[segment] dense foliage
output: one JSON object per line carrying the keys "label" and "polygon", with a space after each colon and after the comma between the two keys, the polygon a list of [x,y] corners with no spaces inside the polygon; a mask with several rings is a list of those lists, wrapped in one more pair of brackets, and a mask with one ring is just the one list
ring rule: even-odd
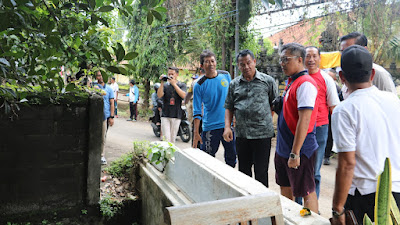
{"label": "dense foliage", "polygon": [[[25,96],[31,92],[36,87],[40,87],[40,91],[50,92],[52,97],[70,92],[74,93],[82,91],[76,89],[76,85],[72,82],[65,87],[65,74],[61,74],[63,68],[68,68],[72,75],[77,74],[81,76],[92,75],[95,70],[102,70],[106,80],[112,73],[126,74],[134,67],[128,62],[137,56],[137,52],[127,52],[121,43],[114,42],[111,38],[113,31],[110,27],[111,18],[117,15],[127,17],[133,13],[132,0],[78,0],[73,2],[60,0],[6,0],[0,2],[0,41],[0,106],[7,112],[18,106],[18,102],[26,102]],[[150,0],[141,5],[147,9],[148,22],[161,14],[156,11],[154,7],[160,0]]]}

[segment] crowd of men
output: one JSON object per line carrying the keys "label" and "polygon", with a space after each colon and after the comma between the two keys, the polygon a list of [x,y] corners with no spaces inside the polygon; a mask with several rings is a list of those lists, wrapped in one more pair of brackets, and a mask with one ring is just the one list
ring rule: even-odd
{"label": "crowd of men", "polygon": [[[320,168],[323,163],[328,165],[333,142],[338,153],[338,163],[332,207],[332,224],[345,224],[345,210],[352,210],[360,223],[366,213],[373,221],[377,177],[383,169],[385,158],[390,158],[392,163],[392,192],[398,206],[400,205],[400,129],[400,121],[397,117],[400,110],[400,102],[391,75],[382,67],[373,63],[372,56],[367,49],[368,39],[362,34],[354,32],[340,38],[341,64],[339,75],[342,87],[338,87],[336,70],[324,71],[320,69],[321,52],[316,46],[305,47],[296,43],[289,43],[282,46],[279,58],[279,62],[287,79],[287,84],[282,95],[278,94],[277,84],[272,77],[257,70],[255,55],[249,50],[242,50],[235,58],[241,74],[232,80],[229,72],[217,69],[216,55],[207,49],[200,54],[200,66],[203,73],[200,77],[196,76],[187,96],[186,84],[178,81],[179,69],[175,67],[168,67],[168,75],[162,75],[153,100],[161,99],[160,103],[155,103],[154,108],[160,112],[162,136],[167,141],[174,143],[177,135],[182,114],[182,100],[193,97],[193,139],[192,146],[214,156],[222,142],[226,164],[234,168],[237,162],[240,171],[251,177],[253,165],[256,180],[268,187],[268,172],[272,138],[276,137],[277,143],[274,157],[275,171],[275,181],[280,187],[281,194],[301,204],[318,214],[318,199],[320,194],[321,176]],[[114,108],[114,93],[103,83],[100,73],[96,75],[99,87],[106,90],[104,97],[104,129],[113,124],[113,119],[117,112]],[[133,106],[137,103],[136,92],[131,81]],[[273,123],[274,112],[278,115],[277,130],[275,135]],[[136,115],[131,114],[131,120],[136,119]]]}
{"label": "crowd of men", "polygon": [[[383,170],[385,158],[392,158],[392,189],[397,205],[400,205],[400,163],[395,160],[400,158],[400,122],[396,116],[400,110],[400,103],[391,75],[382,67],[373,63],[372,56],[367,49],[367,38],[362,34],[356,32],[343,36],[340,40],[341,62],[340,77],[342,88],[338,85],[335,69],[324,71],[320,69],[321,52],[316,46],[305,47],[296,43],[289,43],[282,46],[279,62],[288,80],[283,94],[279,97],[276,82],[271,76],[257,71],[255,55],[249,50],[243,50],[237,55],[236,60],[241,75],[232,80],[228,71],[217,70],[215,54],[207,50],[200,55],[200,64],[205,73],[193,84],[193,110],[194,126],[193,147],[200,145],[200,149],[215,157],[220,142],[224,146],[226,163],[234,168],[237,154],[239,171],[251,176],[253,165],[256,179],[268,187],[268,171],[271,148],[271,140],[275,135],[272,118],[275,112],[278,116],[276,139],[277,143],[274,159],[276,183],[280,186],[281,194],[301,204],[317,213],[321,179],[320,167],[323,163],[328,165],[332,147],[334,141],[338,155],[338,164],[332,209],[332,224],[345,224],[344,218],[345,210],[352,210],[360,223],[366,213],[373,221],[377,176]],[[203,130],[199,132],[200,120]]]}

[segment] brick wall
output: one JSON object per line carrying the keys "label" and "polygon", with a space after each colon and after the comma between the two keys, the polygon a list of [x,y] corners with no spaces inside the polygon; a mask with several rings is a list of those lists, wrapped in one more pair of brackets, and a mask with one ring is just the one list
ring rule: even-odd
{"label": "brick wall", "polygon": [[85,102],[78,105],[57,105],[25,106],[18,112],[18,117],[12,121],[0,111],[0,217],[14,216],[27,213],[42,212],[81,205],[97,204],[99,193],[100,161],[100,142],[103,107],[102,96],[92,96]]}

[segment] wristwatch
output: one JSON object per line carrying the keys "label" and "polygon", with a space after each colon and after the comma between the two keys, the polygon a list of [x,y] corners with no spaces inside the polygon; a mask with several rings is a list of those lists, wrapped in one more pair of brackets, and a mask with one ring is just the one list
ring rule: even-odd
{"label": "wristwatch", "polygon": [[290,155],[290,159],[295,159],[300,158],[300,156],[295,154],[296,153],[291,152]]}
{"label": "wristwatch", "polygon": [[113,116],[108,117],[114,119],[114,116]]}
{"label": "wristwatch", "polygon": [[342,212],[339,212],[335,211],[332,207],[332,216],[337,218],[338,217],[339,217],[345,213],[345,209],[344,206]]}

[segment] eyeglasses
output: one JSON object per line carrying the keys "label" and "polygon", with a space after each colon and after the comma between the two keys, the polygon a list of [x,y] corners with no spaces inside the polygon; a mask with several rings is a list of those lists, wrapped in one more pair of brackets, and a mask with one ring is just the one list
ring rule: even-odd
{"label": "eyeglasses", "polygon": [[296,58],[300,56],[296,56],[288,57],[284,56],[279,58],[279,63],[284,63],[285,64],[289,62],[289,59],[294,58]]}

